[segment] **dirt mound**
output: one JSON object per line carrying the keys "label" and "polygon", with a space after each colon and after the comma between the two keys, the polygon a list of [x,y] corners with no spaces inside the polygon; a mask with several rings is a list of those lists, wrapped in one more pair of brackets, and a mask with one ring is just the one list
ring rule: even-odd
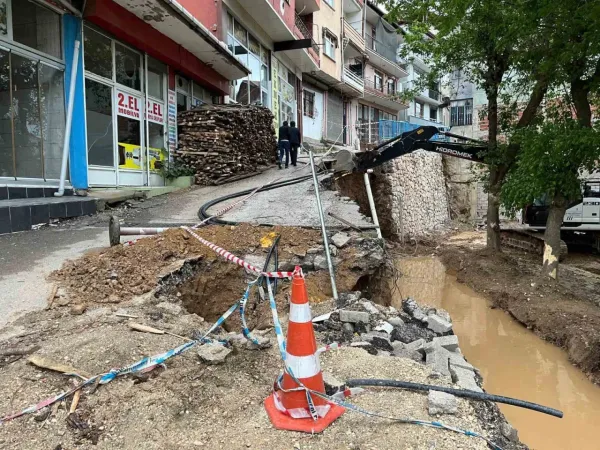
{"label": "dirt mound", "polygon": [[[213,251],[199,242],[182,229],[173,229],[159,235],[138,240],[134,245],[126,246],[120,245],[86,255],[79,259],[67,262],[60,270],[54,272],[50,277],[66,289],[70,303],[119,303],[148,292],[155,288],[159,278],[169,272],[169,266],[182,259],[201,258],[207,261],[212,261],[222,258]],[[267,252],[260,247],[260,239],[271,233],[281,234],[280,247],[283,252],[304,253],[310,248],[320,245],[320,233],[315,230],[290,227],[279,227],[267,228],[243,224],[237,227],[227,226],[209,226],[199,230],[197,234],[239,256],[258,251]]]}

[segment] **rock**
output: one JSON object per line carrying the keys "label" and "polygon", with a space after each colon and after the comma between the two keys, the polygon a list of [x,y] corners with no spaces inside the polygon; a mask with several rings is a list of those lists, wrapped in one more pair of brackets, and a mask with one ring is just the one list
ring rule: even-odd
{"label": "rock", "polygon": [[410,359],[417,362],[422,362],[423,358],[423,356],[420,352],[416,351],[412,351],[407,349],[398,349],[400,350],[395,350],[392,352],[392,356]]}
{"label": "rock", "polygon": [[425,347],[426,355],[426,364],[438,372],[444,375],[450,375],[449,366],[449,352],[443,348],[439,344],[435,344],[431,346]]}
{"label": "rock", "polygon": [[87,305],[83,304],[75,304],[77,305],[73,305],[70,310],[70,314],[75,315],[79,315],[83,314],[86,310],[87,309]]}
{"label": "rock", "polygon": [[247,339],[245,346],[248,350],[256,350],[270,348],[271,346],[271,342],[269,338],[264,336],[254,335],[253,334],[253,338],[259,343],[256,343],[251,340]]}
{"label": "rock", "polygon": [[333,320],[329,319],[323,322],[323,324],[329,329],[336,331],[341,331],[342,329],[343,323]]}
{"label": "rock", "polygon": [[359,291],[354,291],[356,292],[351,292],[343,293],[339,294],[339,299],[342,304],[351,304],[357,302],[361,297],[361,292]]}
{"label": "rock", "polygon": [[404,325],[404,321],[399,317],[391,317],[386,321],[394,327],[400,327]]}
{"label": "rock", "polygon": [[182,310],[181,306],[168,302],[165,301],[157,304],[156,307],[161,310],[169,314],[173,315],[177,315],[181,314]]}
{"label": "rock", "polygon": [[365,323],[369,323],[370,317],[369,313],[360,311],[344,310],[340,310],[339,313],[340,321],[344,322],[357,323],[361,322]]}
{"label": "rock", "polygon": [[373,315],[377,315],[380,313],[376,306],[371,302],[365,299],[360,302],[363,307],[368,313]]}
{"label": "rock", "polygon": [[352,347],[369,347],[372,345],[368,342],[362,341],[356,341],[358,342],[353,342],[349,345]]}
{"label": "rock", "polygon": [[342,327],[343,331],[353,334],[354,332],[354,325],[351,323],[345,322]]}
{"label": "rock", "polygon": [[338,248],[336,246],[332,245],[329,246],[331,256],[335,256],[334,257],[338,255]]}
{"label": "rock", "polygon": [[447,336],[437,337],[433,339],[433,341],[439,343],[441,347],[442,347],[451,352],[457,351],[459,347],[459,343],[458,336],[454,335],[449,335]]}
{"label": "rock", "polygon": [[512,442],[518,442],[519,438],[518,437],[518,431],[508,423],[506,422],[505,422],[500,425],[500,430],[503,436]]}
{"label": "rock", "polygon": [[442,392],[431,390],[428,395],[428,411],[430,415],[447,414],[456,414],[458,409],[458,400],[454,395]]}
{"label": "rock", "polygon": [[418,351],[424,353],[424,349],[423,348],[426,342],[424,339],[418,339],[416,340],[404,345],[404,348],[411,351]]}
{"label": "rock", "polygon": [[427,322],[428,326],[426,327],[437,333],[446,333],[452,329],[452,324],[448,322],[435,314],[427,317]]}
{"label": "rock", "polygon": [[306,251],[307,255],[310,254],[316,254],[320,253],[324,251],[324,246],[320,245],[318,247],[309,249]]}
{"label": "rock", "polygon": [[394,350],[394,352],[405,349],[405,344],[399,341],[393,341],[395,342],[391,342],[391,344]]}
{"label": "rock", "polygon": [[460,353],[451,352],[450,355],[450,359],[449,361],[450,367],[454,366],[465,369],[473,371],[477,370],[476,369],[475,367],[468,363]]}
{"label": "rock", "polygon": [[414,341],[419,339],[423,339],[428,340],[436,336],[434,332],[418,325],[414,323],[407,323],[402,327],[395,327],[391,334],[391,340],[393,341],[398,340],[406,344]]}
{"label": "rock", "polygon": [[326,270],[328,269],[328,265],[326,256],[320,254],[315,256],[314,261],[314,269],[317,270]]}
{"label": "rock", "polygon": [[221,364],[225,362],[225,358],[230,354],[232,350],[225,347],[219,344],[203,344],[197,351],[200,360],[210,365]]}
{"label": "rock", "polygon": [[394,316],[398,314],[398,310],[392,306],[389,306],[388,308],[388,312],[389,314]]}
{"label": "rock", "polygon": [[394,349],[391,344],[388,337],[383,333],[378,334],[372,333],[367,333],[360,336],[365,341],[371,344],[375,348],[391,352],[395,350]]}
{"label": "rock", "polygon": [[477,384],[475,379],[475,375],[473,371],[466,369],[454,365],[450,365],[450,371],[453,382],[458,385],[459,388],[463,389],[472,390],[478,392],[483,392],[481,388]]}
{"label": "rock", "polygon": [[340,387],[344,386],[344,383],[336,378],[328,372],[322,372],[323,380],[326,385],[326,389],[328,387],[335,388],[336,392]]}
{"label": "rock", "polygon": [[445,310],[441,308],[439,308],[436,310],[436,314],[443,319],[450,323],[452,323],[452,320],[450,314]]}
{"label": "rock", "polygon": [[379,324],[373,329],[376,331],[381,331],[386,333],[389,334],[394,330],[394,327],[389,323],[385,321],[381,321],[377,323]]}
{"label": "rock", "polygon": [[347,234],[342,232],[338,232],[340,233],[336,233],[331,239],[331,242],[338,248],[342,248],[347,245],[350,240],[350,236]]}
{"label": "rock", "polygon": [[248,341],[245,336],[241,333],[231,333],[227,338],[229,343],[234,347],[240,347],[245,346]]}
{"label": "rock", "polygon": [[414,299],[410,298],[406,298],[408,299],[403,300],[402,305],[403,310],[412,317],[416,320],[420,321],[425,323],[427,319],[426,315]]}
{"label": "rock", "polygon": [[[54,304],[58,306],[66,306],[70,304],[70,299],[66,297],[62,297],[62,296],[55,300]],[[109,296],[109,300],[110,302],[110,298]]]}
{"label": "rock", "polygon": [[112,303],[119,303],[121,300],[119,296],[115,294],[110,294],[107,300],[107,302]]}

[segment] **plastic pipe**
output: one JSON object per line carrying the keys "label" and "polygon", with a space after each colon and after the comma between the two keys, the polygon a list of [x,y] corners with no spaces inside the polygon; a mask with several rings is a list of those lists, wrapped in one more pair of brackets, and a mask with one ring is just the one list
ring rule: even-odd
{"label": "plastic pipe", "polygon": [[324,247],[330,275],[333,297],[337,305],[339,300],[336,286],[334,270],[331,258],[324,215],[320,195],[318,179],[312,150],[309,150],[309,157],[312,173],[316,200],[321,224]]}
{"label": "plastic pipe", "polygon": [[67,120],[65,130],[60,178],[58,192],[54,193],[55,196],[60,197],[64,195],[66,175],[67,175],[67,166],[69,158],[69,145],[70,141],[74,103],[75,90],[76,84],[79,61],[80,41],[76,39],[74,47],[73,60],[73,65],[70,82],[68,107],[67,110]]}
{"label": "plastic pipe", "polygon": [[373,170],[369,170],[364,173],[364,181],[367,193],[369,203],[372,217],[375,228],[376,227],[377,236],[379,239],[383,239],[379,223],[376,209],[370,183],[369,175]]}
{"label": "plastic pipe", "polygon": [[352,379],[345,382],[348,387],[366,386],[391,387],[415,390],[426,391],[433,390],[448,393],[460,397],[468,398],[483,401],[492,401],[498,403],[502,403],[523,408],[550,415],[559,418],[563,418],[563,412],[558,410],[541,405],[513,398],[468,390],[448,388],[439,386],[414,383],[396,380],[378,379]]}

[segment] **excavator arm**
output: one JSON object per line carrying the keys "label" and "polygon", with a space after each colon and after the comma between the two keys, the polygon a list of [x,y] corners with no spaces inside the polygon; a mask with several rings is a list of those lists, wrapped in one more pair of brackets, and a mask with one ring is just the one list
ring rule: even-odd
{"label": "excavator arm", "polygon": [[[375,147],[372,151],[355,153],[350,157],[346,154],[337,155],[336,170],[363,172],[378,166],[388,161],[420,149],[456,157],[476,162],[483,162],[483,155],[487,149],[486,143],[446,132],[443,132],[432,126],[422,126],[414,130],[406,132]],[[452,137],[467,142],[461,143],[432,140],[436,135]]]}

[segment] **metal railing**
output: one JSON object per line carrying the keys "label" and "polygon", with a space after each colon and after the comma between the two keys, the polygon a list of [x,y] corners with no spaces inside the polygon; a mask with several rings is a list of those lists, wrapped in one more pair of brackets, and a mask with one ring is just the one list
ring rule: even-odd
{"label": "metal railing", "polygon": [[[359,31],[349,22],[345,19],[343,19],[344,30],[344,34],[349,38],[356,43],[358,43],[361,47],[365,46],[365,40],[362,35],[360,31]],[[357,22],[362,23],[363,22]]]}
{"label": "metal railing", "polygon": [[371,50],[392,62],[397,64],[397,48],[386,44],[374,38],[370,35],[366,35],[365,42],[366,40],[366,48]]}
{"label": "metal railing", "polygon": [[364,84],[365,90],[380,97],[402,104],[400,96],[402,92],[401,85],[398,83],[396,83],[396,90],[391,93],[387,84],[382,84],[376,83],[374,79],[364,78]]}
{"label": "metal railing", "polygon": [[354,87],[361,91],[364,90],[364,80],[362,76],[354,72],[350,69],[348,67],[344,67],[343,72],[344,77],[344,81]]}
{"label": "metal railing", "polygon": [[[411,131],[420,127],[422,125],[406,122],[407,121],[387,120],[370,121],[362,119],[358,119],[356,126],[359,139],[362,144],[377,144],[395,137],[405,132]],[[446,136],[434,135],[431,139],[440,141],[449,139]],[[432,124],[437,127],[442,131],[447,131],[449,128],[436,124]]]}
{"label": "metal railing", "polygon": [[440,94],[437,90],[429,88],[428,91],[428,97],[433,99],[437,101],[440,101]]}
{"label": "metal railing", "polygon": [[319,47],[314,40],[312,31],[308,29],[308,28],[300,16],[296,12],[295,17],[295,25],[304,38],[311,39],[311,45],[312,49],[316,52],[317,56],[320,54]]}

